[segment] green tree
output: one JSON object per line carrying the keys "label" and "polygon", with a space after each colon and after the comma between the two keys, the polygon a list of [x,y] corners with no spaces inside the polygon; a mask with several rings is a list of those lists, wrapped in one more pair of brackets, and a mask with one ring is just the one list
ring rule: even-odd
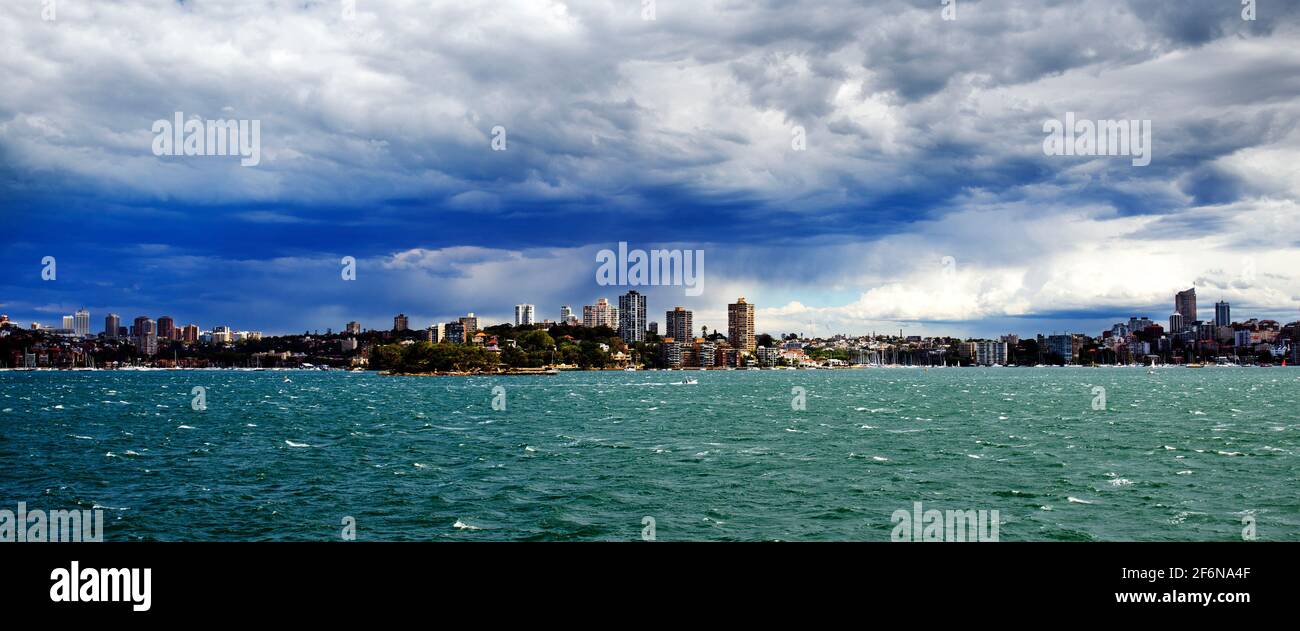
{"label": "green tree", "polygon": [[529,365],[530,361],[529,355],[523,350],[517,347],[506,347],[501,354],[501,362],[512,368],[523,367]]}
{"label": "green tree", "polygon": [[400,367],[402,360],[402,356],[401,347],[397,345],[385,345],[376,347],[371,350],[370,361],[370,366],[375,369],[380,370],[393,370]]}
{"label": "green tree", "polygon": [[550,351],[555,345],[555,341],[547,331],[543,330],[533,330],[524,334],[518,339],[518,343],[522,346],[525,351],[531,352]]}

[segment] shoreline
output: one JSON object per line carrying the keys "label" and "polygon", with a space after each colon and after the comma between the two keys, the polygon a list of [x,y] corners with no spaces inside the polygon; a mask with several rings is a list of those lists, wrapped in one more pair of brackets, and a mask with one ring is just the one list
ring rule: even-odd
{"label": "shoreline", "polygon": [[[132,368],[12,368],[0,367],[0,373],[20,372],[45,373],[108,373],[165,372],[283,372],[306,373],[316,372],[374,374],[385,376],[507,376],[530,375],[552,376],[563,373],[626,372],[748,372],[880,370],[1003,369],[1152,369],[1147,365],[1046,365],[1024,366],[955,366],[856,365],[852,366],[823,367],[705,368],[692,367],[668,369],[655,369],[641,368],[634,371],[628,371],[620,368],[586,369],[567,368],[550,371],[546,369],[514,369],[492,372],[469,372],[443,371],[406,373],[374,370],[295,368],[138,367]],[[1155,372],[1171,369],[1297,368],[1295,365],[1267,364],[1196,365],[1175,364],[1155,365]]]}

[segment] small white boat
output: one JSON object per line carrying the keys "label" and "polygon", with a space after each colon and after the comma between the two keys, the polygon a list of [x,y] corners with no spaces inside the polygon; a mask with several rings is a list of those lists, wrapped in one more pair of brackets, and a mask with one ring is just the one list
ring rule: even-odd
{"label": "small white boat", "polygon": [[698,379],[693,378],[689,378],[682,381],[676,383],[676,385],[693,385],[698,384]]}
{"label": "small white boat", "polygon": [[626,372],[633,372],[637,371],[637,367],[629,365],[623,369]]}

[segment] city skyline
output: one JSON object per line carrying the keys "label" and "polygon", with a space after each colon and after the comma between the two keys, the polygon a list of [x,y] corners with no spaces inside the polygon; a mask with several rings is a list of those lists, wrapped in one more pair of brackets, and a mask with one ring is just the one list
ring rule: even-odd
{"label": "city skyline", "polygon": [[[1037,330],[1028,332],[1004,331],[978,335],[964,335],[941,331],[919,334],[912,330],[907,334],[928,338],[950,337],[960,339],[999,339],[1005,336],[1047,336],[1061,334],[1083,334],[1110,329],[1118,321],[1141,319],[1160,326],[1169,334],[1182,332],[1195,321],[1221,326],[1250,321],[1274,321],[1284,324],[1300,321],[1300,317],[1292,319],[1280,319],[1254,315],[1244,320],[1231,320],[1231,302],[1220,300],[1214,303],[1211,318],[1200,317],[1205,310],[1197,305],[1197,296],[1194,287],[1174,293],[1173,306],[1167,322],[1150,313],[1132,313],[1097,320],[1105,323],[1097,328]],[[306,328],[274,333],[252,328],[234,330],[228,325],[211,325],[210,329],[189,321],[185,326],[175,325],[176,319],[168,315],[159,316],[155,321],[144,314],[133,319],[137,322],[143,319],[156,323],[160,337],[175,339],[161,334],[175,330],[178,334],[190,327],[197,327],[197,331],[210,333],[218,327],[234,333],[262,336],[296,335],[302,332],[340,332],[424,330],[431,327],[438,328],[452,323],[467,324],[470,331],[481,330],[480,321],[518,326],[520,316],[526,313],[530,324],[567,324],[563,321],[535,317],[536,307],[530,303],[515,304],[515,317],[498,318],[478,316],[473,312],[429,321],[425,324],[403,312],[387,318],[391,325],[386,328],[364,326],[360,321],[349,319],[342,327]],[[741,296],[733,303],[727,304],[725,325],[711,325],[698,319],[696,310],[677,305],[665,311],[665,327],[674,320],[675,312],[685,313],[682,326],[691,331],[691,340],[702,326],[714,332],[724,332],[731,342],[737,323],[735,314],[738,306],[747,316],[745,321],[750,342],[758,334],[779,335],[796,334],[807,338],[843,336],[866,338],[867,334],[892,335],[888,330],[863,332],[794,330],[766,330],[755,325],[756,306]],[[607,326],[623,337],[626,322],[640,323],[639,329],[643,334],[657,321],[648,319],[647,296],[635,290],[618,294],[614,303],[603,297],[594,300],[592,305],[583,305],[584,318],[577,318],[573,324],[581,326]],[[641,315],[637,319],[627,320],[621,308],[629,294],[636,294]],[[44,329],[75,330],[70,326],[52,327],[38,321],[25,322],[4,312],[5,320],[27,329],[32,324],[41,324]],[[93,312],[83,306],[72,315],[60,316],[66,326],[75,320],[89,322]],[[116,336],[109,333],[109,321],[116,321],[120,330],[120,313],[107,313],[102,333],[111,338]],[[565,303],[557,309],[562,318],[566,311],[573,313],[571,306]],[[123,337],[134,338],[136,326],[132,326]],[[1185,317],[1181,309],[1191,310],[1193,317]],[[86,336],[80,329],[75,329],[78,335]],[[93,338],[98,333],[88,331]],[[666,331],[662,337],[672,337]]]}
{"label": "city skyline", "polygon": [[[679,305],[666,312],[663,338],[648,338],[658,325],[647,322],[646,298],[634,289],[618,296],[617,308],[604,298],[584,307],[583,328],[604,328],[609,338],[569,331],[591,345],[579,361],[621,369],[636,358],[622,352],[623,345],[644,349],[658,366],[674,368],[776,367],[780,365],[833,368],[854,365],[949,365],[950,361],[978,366],[1037,365],[1041,361],[1069,364],[1138,363],[1160,359],[1176,363],[1203,361],[1232,365],[1232,361],[1300,361],[1300,321],[1285,323],[1254,317],[1238,323],[1232,320],[1230,302],[1215,302],[1213,320],[1200,320],[1195,287],[1175,292],[1168,328],[1146,316],[1134,316],[1094,335],[1088,332],[1035,334],[1029,346],[1015,333],[993,339],[913,336],[905,333],[850,337],[839,334],[825,337],[781,334],[756,345],[755,306],[741,296],[728,305],[728,327],[725,335],[702,324],[696,337],[692,311]],[[105,332],[99,336],[86,335],[90,312],[84,308],[62,318],[63,328],[53,332],[82,342],[56,341],[53,358],[44,344],[35,345],[40,354],[11,346],[14,361],[29,367],[90,363],[89,355],[120,358],[121,346],[105,347],[93,340],[128,340],[136,357],[157,358],[164,343],[183,342],[186,366],[207,366],[208,359],[190,357],[190,352],[214,352],[238,342],[261,342],[261,332],[237,332],[224,325],[202,332],[193,324],[177,328],[172,317],[137,316],[131,327],[120,327],[116,313],[105,316]],[[498,356],[501,362],[516,367],[529,358],[515,346],[519,328],[546,329],[560,324],[554,321],[531,322],[535,305],[517,304],[514,323],[502,323],[507,329],[494,331],[472,312],[451,321],[414,330],[404,312],[392,317],[392,329],[363,331],[358,321],[348,321],[345,336],[379,332],[379,340],[396,339],[407,345],[422,333],[425,342],[473,345]],[[373,335],[363,348],[355,336],[339,342],[339,356],[324,356],[324,360],[365,366],[372,354]],[[577,326],[570,305],[560,306],[563,325]],[[8,314],[0,314],[0,338],[13,334]],[[283,350],[257,353],[279,363],[289,358]],[[812,337],[810,346],[819,356],[807,355],[802,342]],[[178,347],[172,345],[173,357],[163,365],[179,363]],[[394,351],[380,351],[381,361],[391,362]],[[284,345],[272,336],[271,350]],[[323,338],[311,345],[318,350]],[[312,340],[308,335],[295,345]]]}
{"label": "city skyline", "polygon": [[[1116,319],[1138,314],[1162,321],[1179,312],[1177,295],[1172,302],[1155,300],[1148,304],[1125,308],[1089,306],[1055,312],[1053,317],[1042,315],[990,318],[974,322],[955,320],[893,320],[882,323],[865,319],[855,321],[829,320],[816,314],[797,321],[785,314],[788,305],[758,307],[755,311],[756,319],[774,323],[783,332],[861,335],[875,331],[903,328],[934,336],[995,337],[1008,333],[1026,335],[1042,332],[1080,331],[1104,328]],[[535,311],[535,321],[549,320],[548,314],[570,305],[578,305],[573,314],[581,324],[583,309],[609,299],[611,328],[618,328],[618,298],[629,289],[637,289],[648,302],[662,301],[665,306],[685,305],[694,312],[697,323],[713,330],[726,330],[730,325],[727,303],[732,300],[710,291],[699,297],[683,296],[677,287],[643,287],[600,287],[591,293],[597,296],[586,303],[571,300]],[[247,328],[271,335],[291,335],[307,330],[341,329],[336,319],[363,321],[391,320],[393,314],[346,315],[351,312],[341,305],[333,310],[345,314],[329,320],[313,320],[273,327],[254,324]],[[1232,292],[1220,291],[1218,295],[1206,295],[1214,302],[1205,308],[1195,304],[1199,320],[1215,320],[1205,313],[1221,302],[1230,302],[1240,310],[1257,314],[1257,318],[1284,321],[1300,320],[1300,308],[1292,310],[1274,305],[1259,306],[1239,303],[1225,299]],[[97,314],[107,311],[96,306],[73,303],[77,308],[63,310],[48,306],[35,314],[12,310],[6,311],[13,321],[49,323],[85,308]],[[506,296],[485,297],[479,293],[475,302],[508,305],[506,313],[478,312],[486,319],[495,322],[514,322],[516,308],[542,304],[534,301],[522,305]],[[457,317],[457,305],[449,305],[450,311],[431,315],[409,309],[411,323],[441,323]],[[232,312],[226,322],[248,320],[246,316]],[[143,312],[119,307],[108,311],[117,314]],[[157,313],[168,314],[170,307],[163,303]],[[197,323],[202,318],[188,318],[186,322]],[[0,302],[0,311],[10,303]]]}

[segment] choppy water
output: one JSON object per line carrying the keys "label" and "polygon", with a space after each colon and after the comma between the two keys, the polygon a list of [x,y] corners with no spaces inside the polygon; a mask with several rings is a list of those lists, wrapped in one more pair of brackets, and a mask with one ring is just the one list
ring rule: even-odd
{"label": "choppy water", "polygon": [[[547,377],[389,377],[358,373],[191,371],[63,373],[0,373],[0,508],[104,508],[106,540],[338,540],[345,515],[355,517],[358,540],[633,540],[641,538],[643,516],[654,516],[658,540],[889,540],[891,514],[921,500],[927,510],[998,509],[1001,540],[1241,540],[1243,516],[1254,516],[1259,539],[1300,540],[1299,370],[1293,369],[1111,369],[1006,369],[576,373]],[[206,387],[207,410],[192,410],[193,386]],[[806,389],[806,411],[791,410],[795,386]],[[493,386],[504,386],[506,410],[493,410]],[[1094,386],[1105,387],[1107,410],[1094,410]],[[685,374],[700,380],[697,385],[675,385]]]}

